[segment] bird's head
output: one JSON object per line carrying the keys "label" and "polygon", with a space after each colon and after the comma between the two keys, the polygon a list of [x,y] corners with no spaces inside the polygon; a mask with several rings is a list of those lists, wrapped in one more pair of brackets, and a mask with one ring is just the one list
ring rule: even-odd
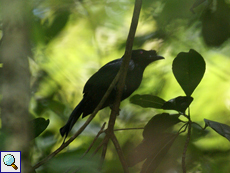
{"label": "bird's head", "polygon": [[164,57],[157,55],[156,51],[154,50],[147,51],[142,49],[137,49],[139,50],[133,50],[132,53],[132,58],[131,58],[134,62],[135,63],[144,68],[150,64],[151,63],[157,60],[164,59]]}

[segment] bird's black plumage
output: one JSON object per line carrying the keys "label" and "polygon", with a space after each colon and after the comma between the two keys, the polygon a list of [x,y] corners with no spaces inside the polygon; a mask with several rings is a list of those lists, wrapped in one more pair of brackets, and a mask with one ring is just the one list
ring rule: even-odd
{"label": "bird's black plumage", "polygon": [[[65,126],[60,129],[61,136],[67,136],[69,132],[78,119],[83,113],[82,118],[92,113],[97,106],[112,82],[119,70],[120,69],[123,57],[122,58],[114,60],[108,63],[102,67],[93,75],[89,79],[86,83],[83,91],[84,95],[82,100],[80,102],[75,108],[71,114]],[[138,50],[133,50],[131,59],[129,63],[127,75],[123,92],[122,97],[122,101],[128,97],[140,86],[142,79],[143,73],[146,67],[152,62],[164,58],[157,55],[156,51],[152,50],[148,51],[141,49]],[[102,109],[113,104],[116,94],[116,86],[112,91],[107,99],[101,108]]]}

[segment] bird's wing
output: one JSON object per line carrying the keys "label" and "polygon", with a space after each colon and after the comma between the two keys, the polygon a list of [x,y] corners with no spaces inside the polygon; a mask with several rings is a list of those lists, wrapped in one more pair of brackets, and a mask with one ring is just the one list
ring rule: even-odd
{"label": "bird's wing", "polygon": [[101,68],[92,76],[89,79],[86,83],[84,87],[83,93],[87,94],[89,92],[97,92],[97,90],[101,90],[103,89],[107,90],[107,88],[108,88],[115,77],[119,70],[122,62],[122,59],[117,59],[108,63]]}

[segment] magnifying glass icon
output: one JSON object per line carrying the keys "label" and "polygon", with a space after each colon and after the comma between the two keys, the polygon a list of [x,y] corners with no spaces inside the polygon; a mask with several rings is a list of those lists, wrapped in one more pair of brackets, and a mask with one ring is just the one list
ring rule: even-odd
{"label": "magnifying glass icon", "polygon": [[8,166],[12,166],[16,171],[18,168],[15,164],[15,159],[13,155],[9,154],[8,154],[4,156],[3,160],[4,164]]}

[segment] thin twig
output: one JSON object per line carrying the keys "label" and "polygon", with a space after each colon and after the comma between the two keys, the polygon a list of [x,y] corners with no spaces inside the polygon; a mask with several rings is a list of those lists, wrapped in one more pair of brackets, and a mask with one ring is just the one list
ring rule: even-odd
{"label": "thin twig", "polygon": [[105,138],[104,139],[95,150],[93,154],[94,155],[98,152],[103,145],[107,143],[107,139],[106,141]]}
{"label": "thin twig", "polygon": [[104,144],[101,156],[102,163],[104,161],[106,154],[108,144],[108,140],[110,139],[106,138],[106,142]]}
{"label": "thin twig", "polygon": [[145,127],[142,127],[138,128],[124,128],[118,129],[114,129],[114,131],[118,131],[131,130],[143,130],[144,128]]}
{"label": "thin twig", "polygon": [[101,128],[99,132],[98,133],[89,147],[82,156],[81,158],[83,158],[90,150],[95,143],[98,138],[100,135],[101,134],[104,132],[104,128],[105,128],[106,123],[105,121]]}
{"label": "thin twig", "polygon": [[[119,131],[132,130],[143,130],[144,128],[145,127],[140,127],[138,128],[127,128],[115,129],[112,131],[116,132],[114,131]],[[103,130],[102,133],[106,132],[107,128],[106,130]]]}
{"label": "thin twig", "polygon": [[103,148],[101,156],[101,160],[99,168],[100,171],[102,168],[102,167],[105,157],[107,149],[109,139],[106,135],[103,140],[96,149],[93,154],[93,156],[100,150],[103,145]]}

